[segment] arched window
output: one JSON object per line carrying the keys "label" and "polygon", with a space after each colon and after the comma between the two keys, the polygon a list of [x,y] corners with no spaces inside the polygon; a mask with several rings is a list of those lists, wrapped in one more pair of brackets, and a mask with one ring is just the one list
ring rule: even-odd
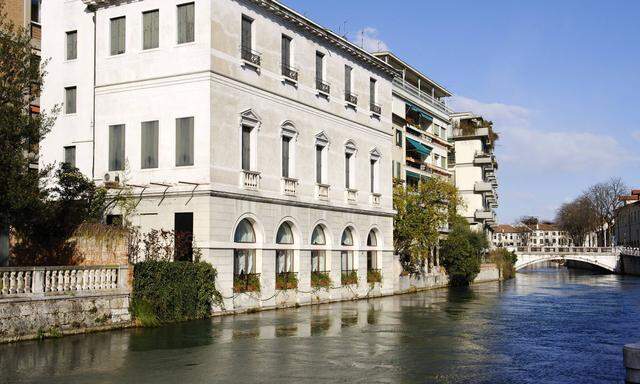
{"label": "arched window", "polygon": [[377,238],[374,230],[370,230],[367,240],[367,246],[370,248],[367,252],[367,271],[377,270],[378,268],[377,255],[377,251],[374,249],[370,249],[377,247]]}
{"label": "arched window", "polygon": [[[327,271],[326,258],[326,251],[323,249],[311,249],[311,269],[312,273],[323,273]],[[327,244],[324,230],[321,225],[317,225],[314,229],[312,234],[311,241],[311,245],[317,247],[323,247]]]}
{"label": "arched window", "polygon": [[351,228],[345,228],[342,234],[341,241],[343,248],[341,252],[341,259],[342,281],[342,285],[357,284],[357,269],[355,265],[354,252],[352,248],[354,244],[353,234]]}
{"label": "arched window", "polygon": [[[255,249],[245,248],[236,248],[234,251],[234,275],[246,275],[255,273]],[[243,219],[237,226],[234,236],[234,242],[240,244],[247,244],[256,243],[256,237],[253,225],[248,219]]]}
{"label": "arched window", "polygon": [[[283,249],[278,249],[276,252],[276,273],[279,274],[294,272],[294,254],[293,247]],[[289,223],[285,222],[279,228],[276,235],[276,243],[280,245],[288,245],[292,246],[294,242],[293,232]]]}

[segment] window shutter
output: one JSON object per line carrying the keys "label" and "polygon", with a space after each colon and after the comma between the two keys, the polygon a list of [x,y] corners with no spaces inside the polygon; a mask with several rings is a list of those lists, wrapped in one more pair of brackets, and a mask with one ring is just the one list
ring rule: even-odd
{"label": "window shutter", "polygon": [[319,184],[323,183],[322,182],[322,153],[323,147],[319,146],[316,146],[316,182]]}
{"label": "window shutter", "polygon": [[290,149],[289,146],[290,142],[290,138],[288,137],[283,137],[282,140],[282,176],[288,178],[289,176],[289,153]]}
{"label": "window shutter", "polygon": [[252,20],[245,16],[242,17],[242,22],[241,41],[242,49],[249,52],[252,48],[252,33],[251,28]]}
{"label": "window shutter", "polygon": [[65,111],[67,114],[71,114],[76,113],[77,109],[76,105],[77,95],[77,88],[75,87],[67,87],[69,88],[65,88]]}
{"label": "window shutter", "polygon": [[67,38],[67,60],[73,60],[77,58],[77,31],[73,31],[71,32],[67,32],[66,36]]}
{"label": "window shutter", "polygon": [[194,23],[195,14],[194,3],[178,5],[178,43],[180,44],[194,41],[195,28]]}
{"label": "window shutter", "polygon": [[251,171],[250,142],[251,128],[243,125],[242,132],[242,169],[246,171]]}
{"label": "window shutter", "polygon": [[346,94],[350,94],[351,92],[351,71],[352,71],[351,67],[347,66],[345,66],[345,92]]}
{"label": "window shutter", "polygon": [[373,105],[376,103],[376,93],[375,95],[376,80],[372,78],[370,80],[370,104]]}
{"label": "window shutter", "polygon": [[159,11],[156,10],[143,13],[143,49],[151,49],[159,47]]}
{"label": "window shutter", "polygon": [[283,67],[288,68],[289,68],[291,63],[290,56],[291,40],[292,39],[287,36],[283,35],[282,38],[282,63]]}

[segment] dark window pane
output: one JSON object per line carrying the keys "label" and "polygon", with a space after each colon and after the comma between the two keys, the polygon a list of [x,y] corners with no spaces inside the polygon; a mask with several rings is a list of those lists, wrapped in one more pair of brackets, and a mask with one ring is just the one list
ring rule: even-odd
{"label": "dark window pane", "polygon": [[158,153],[159,131],[159,125],[158,121],[142,122],[141,133],[141,169],[154,168],[158,168]]}
{"label": "dark window pane", "polygon": [[282,140],[282,176],[285,177],[289,177],[290,148],[289,147],[291,138],[289,137],[283,137]]}
{"label": "dark window pane", "polygon": [[190,166],[194,164],[194,117],[188,117],[176,119],[176,166]]}
{"label": "dark window pane", "polygon": [[243,126],[242,129],[242,169],[247,171],[251,170],[251,155],[250,157],[251,145],[250,141],[251,139],[251,127]]}
{"label": "dark window pane", "polygon": [[156,10],[143,13],[143,49],[151,49],[159,47],[159,10]]}

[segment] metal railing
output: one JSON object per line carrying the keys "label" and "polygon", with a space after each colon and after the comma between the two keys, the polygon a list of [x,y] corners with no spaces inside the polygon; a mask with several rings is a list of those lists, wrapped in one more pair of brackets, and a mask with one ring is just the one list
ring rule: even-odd
{"label": "metal railing", "polygon": [[321,78],[316,78],[316,89],[321,92],[325,94],[329,95],[330,91],[330,84],[326,82]]}
{"label": "metal railing", "polygon": [[297,82],[298,80],[298,69],[289,66],[285,64],[282,64],[281,69],[282,67],[282,75],[287,78]]}
{"label": "metal railing", "polygon": [[444,102],[437,99],[431,96],[430,94],[423,92],[413,85],[404,81],[399,77],[395,77],[393,80],[393,84],[406,91],[412,95],[418,98],[442,112],[449,114],[455,113],[452,109],[446,106]]}
{"label": "metal railing", "polygon": [[256,66],[260,66],[261,64],[261,53],[255,51],[248,47],[241,47],[241,58],[247,62],[248,62]]}
{"label": "metal railing", "polygon": [[374,103],[370,103],[370,111],[373,113],[377,115],[381,115],[382,111],[382,109],[380,105]]}
{"label": "metal railing", "polygon": [[355,105],[357,105],[358,97],[356,94],[349,92],[346,91],[345,94],[345,101],[348,103]]}

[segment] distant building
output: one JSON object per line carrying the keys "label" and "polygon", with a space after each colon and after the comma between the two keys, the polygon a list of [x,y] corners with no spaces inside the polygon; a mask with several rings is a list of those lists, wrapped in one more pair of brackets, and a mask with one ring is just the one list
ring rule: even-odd
{"label": "distant building", "polygon": [[491,242],[494,247],[511,247],[524,246],[528,245],[532,230],[523,225],[517,226],[502,224],[494,227]]}
{"label": "distant building", "polygon": [[496,172],[498,165],[494,153],[494,146],[497,136],[493,131],[491,123],[479,116],[468,112],[452,114],[453,133],[452,140],[454,144],[449,155],[449,170],[453,172],[454,182],[465,204],[460,213],[465,217],[470,224],[472,229],[478,231],[483,231],[489,235],[492,231],[492,226],[496,225],[496,214],[494,210],[498,207],[497,181]]}
{"label": "distant building", "polygon": [[532,246],[568,246],[572,244],[570,238],[566,232],[559,229],[557,225],[550,223],[541,223],[528,226],[531,230],[531,237],[529,243]]}
{"label": "distant building", "polygon": [[616,210],[614,233],[616,245],[631,247],[640,247],[640,189],[631,190],[631,194],[627,196],[621,196],[618,198],[626,204]]}

